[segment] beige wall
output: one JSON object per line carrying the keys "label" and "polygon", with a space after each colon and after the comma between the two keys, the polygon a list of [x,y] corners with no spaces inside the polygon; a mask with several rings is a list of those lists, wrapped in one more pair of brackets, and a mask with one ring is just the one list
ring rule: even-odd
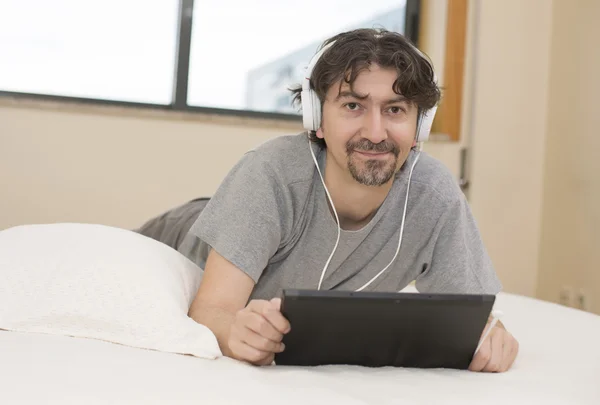
{"label": "beige wall", "polygon": [[565,285],[570,288],[576,302],[576,295],[581,290],[587,295],[589,309],[600,314],[600,117],[598,110],[598,99],[600,92],[600,53],[597,42],[600,37],[600,2],[596,0],[554,1],[554,27],[552,37],[551,60],[545,162],[539,281],[538,295],[549,300],[557,300],[560,289]]}
{"label": "beige wall", "polygon": [[543,181],[543,165],[546,131],[548,83],[552,21],[552,0],[514,0],[492,1],[479,1],[478,36],[476,40],[476,61],[474,93],[473,130],[470,153],[472,157],[470,201],[492,259],[506,289],[526,295],[535,294],[537,281]]}
{"label": "beige wall", "polygon": [[[555,0],[485,0],[472,2],[467,61],[466,99],[463,108],[464,124],[461,143],[429,143],[425,149],[443,161],[457,176],[461,146],[470,146],[471,189],[468,193],[476,219],[506,291],[557,300],[559,285],[583,286],[598,297],[592,304],[600,303],[597,250],[599,233],[598,140],[591,128],[598,128],[598,114],[592,111],[598,80],[598,59],[590,51],[600,35],[591,15],[598,15],[598,2]],[[0,99],[0,230],[16,224],[64,221],[94,222],[133,228],[151,216],[191,198],[212,193],[228,170],[246,150],[276,135],[300,131],[297,125],[261,121],[204,117],[114,109],[32,104]],[[439,50],[440,12],[447,0],[429,0],[431,30],[426,47],[439,70],[443,57]],[[564,134],[571,136],[573,146],[561,151]],[[572,3],[589,7],[578,13],[568,13]],[[562,73],[576,77],[574,89]],[[578,100],[566,106],[565,99]],[[567,228],[569,236],[559,234]],[[571,28],[581,25],[579,33]]]}
{"label": "beige wall", "polygon": [[291,126],[276,126],[239,120],[229,120],[230,124],[209,122],[195,118],[182,119],[178,114],[155,114],[99,107],[90,109],[45,106],[42,110],[20,102],[18,106],[0,106],[0,186],[3,194],[0,203],[0,229],[19,224],[30,223],[72,221],[91,222],[130,228],[139,225],[145,220],[162,211],[193,198],[211,194],[225,174],[244,152],[271,137],[298,129]]}

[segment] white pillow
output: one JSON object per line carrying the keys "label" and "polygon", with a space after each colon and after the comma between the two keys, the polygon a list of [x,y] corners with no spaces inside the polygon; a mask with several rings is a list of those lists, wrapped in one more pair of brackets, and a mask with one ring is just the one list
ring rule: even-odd
{"label": "white pillow", "polygon": [[193,321],[187,314],[200,282],[202,270],[180,253],[162,243],[131,231],[100,225],[63,223],[59,224],[17,226],[0,232],[0,330],[44,333],[98,339],[134,347],[214,359],[221,355],[216,338],[208,328]]}

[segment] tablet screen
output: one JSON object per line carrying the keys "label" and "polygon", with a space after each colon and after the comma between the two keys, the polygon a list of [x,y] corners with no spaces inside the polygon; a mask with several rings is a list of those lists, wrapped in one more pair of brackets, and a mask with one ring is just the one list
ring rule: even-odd
{"label": "tablet screen", "polygon": [[346,364],[373,367],[390,366],[403,367],[467,369],[470,363],[495,301],[495,295],[483,295],[348,292],[335,291],[284,290],[282,302],[282,313],[290,321],[291,330],[284,338],[285,350],[274,358],[277,365],[301,365],[310,366],[330,364]]}

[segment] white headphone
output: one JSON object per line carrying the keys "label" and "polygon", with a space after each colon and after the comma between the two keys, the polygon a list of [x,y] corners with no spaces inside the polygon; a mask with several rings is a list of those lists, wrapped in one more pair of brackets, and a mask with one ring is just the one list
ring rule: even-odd
{"label": "white headphone", "polygon": [[[310,78],[314,67],[321,56],[334,43],[333,41],[321,49],[311,60],[307,67],[305,77],[302,83],[301,99],[303,116],[303,122],[304,128],[310,131],[315,131],[319,129],[321,121],[321,106],[320,101],[315,91],[310,88]],[[372,283],[392,265],[398,255],[401,246],[407,207],[409,192],[413,170],[419,159],[422,146],[422,143],[428,139],[437,108],[437,105],[432,108],[421,113],[418,119],[417,128],[416,140],[419,145],[419,153],[415,159],[411,167],[408,180],[398,244],[395,254],[390,263],[386,266],[371,279],[355,291],[361,291],[367,287]],[[340,221],[330,194],[327,188],[312,147],[311,140],[308,140],[310,152],[335,216],[338,229],[337,239],[333,249],[322,271],[317,289],[320,290],[328,266],[338,246],[341,233]],[[425,57],[416,47],[412,47],[422,56]],[[434,72],[434,81],[436,81],[436,77]]]}

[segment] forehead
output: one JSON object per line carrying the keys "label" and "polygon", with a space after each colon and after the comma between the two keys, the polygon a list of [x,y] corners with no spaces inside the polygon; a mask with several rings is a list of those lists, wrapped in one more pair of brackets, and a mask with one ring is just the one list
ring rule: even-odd
{"label": "forehead", "polygon": [[[330,96],[336,97],[343,92],[352,92],[354,93],[375,96],[380,95],[384,96],[397,95],[394,89],[394,85],[398,77],[398,73],[395,69],[389,68],[382,68],[377,65],[372,65],[367,69],[362,69],[350,83],[342,79],[332,85],[328,92]],[[347,75],[347,78],[351,79],[351,75]]]}

